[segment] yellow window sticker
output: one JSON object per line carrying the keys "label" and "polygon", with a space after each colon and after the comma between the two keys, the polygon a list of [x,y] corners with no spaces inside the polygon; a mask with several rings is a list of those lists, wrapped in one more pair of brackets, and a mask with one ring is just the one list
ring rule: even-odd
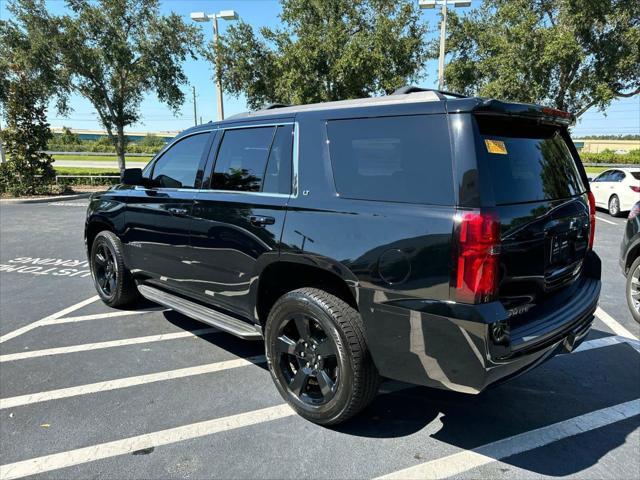
{"label": "yellow window sticker", "polygon": [[508,153],[504,141],[485,139],[485,143],[487,150],[489,153],[505,155]]}

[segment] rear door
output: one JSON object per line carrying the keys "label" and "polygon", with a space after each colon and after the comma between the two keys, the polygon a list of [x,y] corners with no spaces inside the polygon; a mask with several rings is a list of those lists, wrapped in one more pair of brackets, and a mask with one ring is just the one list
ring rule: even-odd
{"label": "rear door", "polygon": [[540,125],[531,120],[483,115],[477,115],[479,167],[489,179],[489,189],[483,193],[483,205],[491,205],[497,212],[501,226],[500,280],[499,298],[507,308],[539,302],[546,296],[572,283],[580,275],[583,261],[588,249],[589,233],[589,209],[584,172],[573,152],[566,128],[550,125]]}
{"label": "rear door", "polygon": [[218,133],[219,141],[214,145],[208,171],[212,171],[203,190],[197,193],[194,207],[191,240],[193,260],[188,284],[193,294],[204,301],[244,317],[252,317],[251,303],[247,300],[257,278],[258,263],[278,254],[287,205],[292,189],[292,155],[294,128],[292,121],[283,121],[276,124],[226,128]]}
{"label": "rear door", "polygon": [[172,290],[180,290],[184,282],[185,266],[183,262],[188,255],[189,237],[191,222],[191,216],[196,189],[200,184],[206,158],[204,154],[212,139],[212,131],[201,131],[183,137],[167,148],[145,171],[148,179],[148,187],[138,186],[131,190],[127,199],[126,226],[123,239],[127,256],[127,263],[133,273],[138,277]]}
{"label": "rear door", "polygon": [[608,179],[612,172],[611,170],[607,170],[598,175],[591,184],[591,190],[594,196],[597,205],[602,206],[606,203],[603,199],[605,193],[606,185]]}

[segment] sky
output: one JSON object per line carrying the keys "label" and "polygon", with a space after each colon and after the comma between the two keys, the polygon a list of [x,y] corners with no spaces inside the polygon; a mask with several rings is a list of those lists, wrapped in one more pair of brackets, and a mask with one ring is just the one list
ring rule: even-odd
{"label": "sky", "polygon": [[[190,84],[183,88],[186,95],[186,101],[176,116],[153,95],[147,95],[141,106],[141,122],[128,128],[129,132],[162,131],[179,131],[194,125],[192,86],[196,87],[196,103],[199,121],[207,122],[215,117],[217,108],[211,67],[208,62],[201,58],[197,60],[189,60],[183,65]],[[276,27],[279,23],[280,3],[276,0],[161,0],[161,13],[175,12],[190,22],[189,13],[195,11],[216,12],[234,8],[243,20],[257,29],[263,26]],[[572,133],[575,138],[585,135],[640,134],[640,94],[635,97],[613,101],[604,113],[591,109],[582,116]],[[75,95],[71,100],[72,112],[66,117],[59,117],[54,108],[49,108],[48,121],[54,127],[64,126],[82,129],[102,129],[95,111],[89,102],[81,97]],[[244,97],[236,98],[227,94],[224,98],[225,117],[248,110]],[[423,78],[418,84],[423,87],[434,89],[437,85],[437,59],[427,63]],[[435,10],[422,10],[422,19],[430,24],[431,31],[429,39],[435,35],[439,17]],[[52,13],[60,14],[65,12],[65,0],[47,0],[47,7]],[[6,7],[7,0],[0,0],[0,19],[10,18]],[[197,24],[203,29],[207,41],[211,40],[212,32],[210,23]],[[228,22],[221,21],[220,26],[223,35]],[[472,6],[480,5],[480,0],[473,0]]]}

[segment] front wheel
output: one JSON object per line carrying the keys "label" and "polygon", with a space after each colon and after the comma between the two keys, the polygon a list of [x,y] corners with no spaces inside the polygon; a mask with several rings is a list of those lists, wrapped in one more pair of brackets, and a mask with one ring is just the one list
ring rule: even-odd
{"label": "front wheel", "polygon": [[626,297],[629,308],[633,317],[636,321],[640,322],[640,256],[632,263],[627,275],[626,288]]}
{"label": "front wheel", "polygon": [[342,300],[324,291],[312,288],[304,288],[287,293],[279,299],[269,313],[265,329],[265,338],[267,357],[272,377],[282,397],[303,417],[315,423],[329,425],[341,423],[365,408],[377,393],[379,377],[370,356],[365,342],[361,317],[358,312]]}
{"label": "front wheel", "polygon": [[620,201],[617,195],[612,195],[610,199],[609,198],[608,209],[609,216],[616,217],[620,215]]}
{"label": "front wheel", "polygon": [[129,271],[126,269],[122,245],[118,237],[112,231],[102,231],[96,235],[91,248],[91,272],[97,292],[104,303],[111,307],[121,307],[131,303],[140,296]]}

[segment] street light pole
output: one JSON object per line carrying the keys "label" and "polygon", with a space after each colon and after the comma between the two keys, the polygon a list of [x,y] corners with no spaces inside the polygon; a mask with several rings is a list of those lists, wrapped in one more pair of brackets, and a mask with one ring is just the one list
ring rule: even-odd
{"label": "street light pole", "polygon": [[436,5],[441,5],[442,10],[441,11],[442,19],[440,27],[439,54],[438,83],[438,90],[444,90],[444,78],[445,56],[446,52],[445,48],[446,36],[446,28],[448,5],[450,4],[457,8],[462,7],[469,7],[471,3],[471,0],[419,0],[419,7],[422,9],[430,9],[435,8]]}
{"label": "street light pole", "polygon": [[438,83],[438,90],[444,90],[444,77],[445,55],[446,28],[447,16],[447,2],[446,0],[442,2],[442,18],[440,32],[439,55]]}
{"label": "street light pole", "polygon": [[223,120],[224,118],[223,93],[220,50],[219,39],[219,33],[218,18],[226,20],[234,20],[238,19],[237,13],[233,10],[223,10],[218,13],[210,14],[206,14],[203,12],[192,12],[190,15],[191,19],[198,22],[203,22],[212,21],[213,33],[213,38],[215,53],[215,84],[217,103],[218,120]]}
{"label": "street light pole", "polygon": [[216,66],[216,91],[217,101],[218,119],[223,121],[224,117],[223,94],[222,86],[221,67],[220,69],[221,64],[219,40],[218,19],[217,14],[213,14],[213,26],[214,42]]}

